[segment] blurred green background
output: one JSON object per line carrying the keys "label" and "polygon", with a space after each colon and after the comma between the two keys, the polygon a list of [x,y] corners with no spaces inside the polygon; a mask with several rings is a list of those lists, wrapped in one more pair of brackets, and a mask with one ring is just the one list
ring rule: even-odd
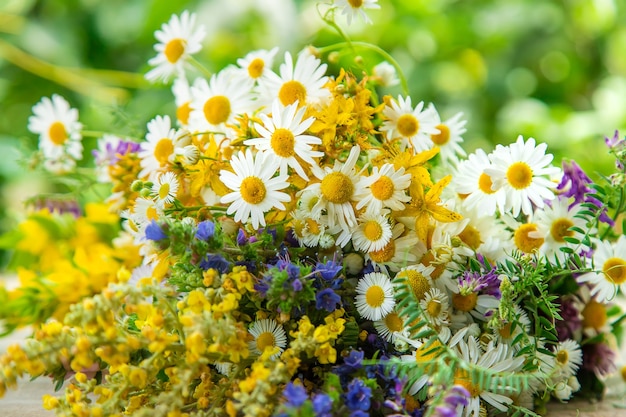
{"label": "blurred green background", "polygon": [[[575,159],[590,173],[610,173],[613,165],[604,148],[603,137],[626,125],[626,5],[626,0],[379,0],[381,9],[367,12],[375,24],[366,26],[360,19],[347,28],[343,16],[337,16],[337,21],[353,40],[371,42],[390,52],[404,68],[413,101],[433,102],[444,119],[462,111],[467,119],[466,148],[471,151],[479,146],[491,151],[496,143],[510,144],[520,134],[547,142],[559,162],[562,157]],[[153,56],[154,32],[175,13],[188,9],[197,12],[208,33],[204,50],[196,57],[214,72],[254,49],[280,47],[279,61],[283,50],[297,51],[307,44],[322,46],[340,41],[338,35],[320,20],[315,2],[306,0],[188,0],[0,0],[0,191],[0,232],[14,226],[23,200],[46,187],[45,176],[27,171],[27,155],[36,148],[37,138],[26,130],[32,106],[43,96],[59,93],[80,111],[80,121],[89,129],[143,137],[145,123],[158,114],[175,114],[169,86],[148,86],[141,77],[148,69],[147,60]],[[370,68],[380,61],[380,57],[363,52],[364,64]],[[347,55],[340,61],[350,65],[355,57]],[[401,92],[398,86],[385,91],[396,96]],[[93,138],[86,145],[93,146]]]}

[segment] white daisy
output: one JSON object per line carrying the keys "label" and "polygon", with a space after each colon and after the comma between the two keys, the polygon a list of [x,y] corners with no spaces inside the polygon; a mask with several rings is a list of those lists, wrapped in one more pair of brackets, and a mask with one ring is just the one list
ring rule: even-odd
{"label": "white daisy", "polygon": [[178,180],[173,172],[169,171],[160,174],[154,183],[151,189],[151,192],[154,199],[159,206],[163,207],[168,204],[172,204],[176,198],[177,193],[179,188],[179,184]]}
{"label": "white daisy", "polygon": [[264,97],[268,100],[267,104],[271,104],[277,97],[284,106],[298,102],[300,106],[309,105],[318,105],[327,101],[330,97],[330,91],[324,87],[328,79],[325,75],[327,65],[322,63],[319,59],[307,53],[300,53],[294,66],[292,57],[290,53],[286,52],[284,57],[285,61],[279,68],[280,76],[272,72],[268,73],[266,79],[260,81],[260,85],[262,92],[261,97]]}
{"label": "white daisy", "polygon": [[[462,359],[480,368],[485,368],[495,372],[514,372],[520,370],[526,358],[522,356],[513,358],[513,351],[506,344],[495,345],[491,341],[483,354],[479,344],[474,337],[470,337],[467,342],[460,340],[455,348]],[[515,393],[508,386],[497,387],[490,389],[491,387],[473,383],[467,371],[460,369],[456,372],[454,384],[463,386],[470,394],[469,403],[464,408],[462,416],[480,417],[481,399],[500,411],[506,412],[509,404],[513,402],[510,396]]]}
{"label": "white daisy", "polygon": [[228,70],[223,70],[211,77],[208,83],[205,79],[197,79],[191,87],[192,98],[189,119],[189,130],[194,131],[210,131],[230,134],[230,130],[227,125],[235,124],[235,116],[254,111],[253,96],[251,92],[253,84],[252,80],[245,80],[237,79],[237,82],[233,82],[233,73]]}
{"label": "white daisy", "polygon": [[358,282],[356,290],[356,300],[355,305],[359,313],[364,319],[375,321],[380,320],[392,311],[395,305],[394,292],[392,284],[388,276],[379,272],[373,272],[364,275]]}
{"label": "white daisy", "polygon": [[155,36],[159,43],[155,44],[154,48],[157,52],[157,56],[147,61],[150,65],[155,67],[145,75],[145,78],[153,82],[158,80],[167,81],[173,76],[184,76],[185,66],[190,56],[199,51],[202,47],[201,43],[206,34],[203,25],[196,26],[196,14],[185,11],[179,16],[173,14],[169,22],[162,25],[161,29],[155,32]]}
{"label": "white daisy", "polygon": [[411,395],[415,395],[428,384],[430,377],[429,373],[437,371],[434,365],[438,357],[441,353],[442,343],[439,338],[435,339],[432,343],[427,343],[406,338],[400,335],[396,335],[399,339],[403,339],[412,346],[416,348],[411,355],[400,355],[400,361],[411,363],[418,363],[428,371],[414,381],[409,389],[408,394]]}
{"label": "white daisy", "polygon": [[581,276],[577,279],[579,283],[587,282],[592,286],[590,294],[600,303],[613,299],[619,287],[622,293],[626,293],[626,235],[621,235],[616,242],[612,243],[608,241],[597,241],[595,250],[591,262],[591,266],[594,270]]}
{"label": "white daisy", "polygon": [[255,229],[265,225],[264,213],[274,208],[285,210],[284,202],[288,202],[291,197],[287,194],[279,191],[289,186],[286,175],[279,175],[275,177],[277,166],[274,156],[270,154],[253,156],[252,151],[248,148],[245,153],[240,151],[237,155],[233,155],[230,163],[234,172],[220,170],[220,180],[233,191],[223,196],[220,201],[225,204],[229,204],[227,214],[235,214],[234,221],[246,223],[249,219]]}
{"label": "white daisy", "polygon": [[370,176],[361,178],[359,185],[359,192],[354,196],[358,201],[356,206],[357,211],[366,206],[366,210],[371,213],[380,213],[384,206],[399,212],[405,208],[404,204],[412,198],[405,193],[409,187],[411,183],[411,173],[405,173],[403,166],[396,171],[392,164],[385,164],[380,167],[374,167]]}
{"label": "white daisy", "polygon": [[392,237],[392,229],[387,216],[388,212],[384,211],[379,214],[364,213],[358,220],[358,225],[352,234],[352,241],[355,249],[364,252],[377,251],[383,249],[389,242]]}
{"label": "white daisy", "polygon": [[533,221],[534,216],[532,215],[527,216],[526,222],[518,221],[507,214],[501,216],[501,220],[513,231],[513,239],[512,239],[515,249],[527,254],[537,253],[544,243],[546,241],[538,231],[538,225]]}
{"label": "white daisy", "polygon": [[511,233],[500,219],[479,214],[478,210],[473,210],[462,207],[458,211],[468,222],[457,236],[469,247],[477,253],[481,254],[492,262],[497,262],[502,260],[510,254],[513,248],[512,238]]}
{"label": "white daisy", "polygon": [[313,158],[322,157],[325,153],[318,151],[314,151],[311,145],[318,145],[322,143],[321,139],[314,136],[303,134],[311,125],[315,121],[312,117],[302,120],[307,107],[299,107],[297,102],[284,107],[278,99],[273,102],[271,118],[264,114],[260,114],[263,125],[255,123],[255,128],[262,137],[245,140],[244,144],[254,146],[260,151],[274,154],[280,162],[280,175],[288,175],[288,167],[293,168],[296,173],[307,182],[309,179],[301,165],[300,159],[310,166],[317,165]]}
{"label": "white daisy", "polygon": [[256,355],[261,355],[268,349],[276,350],[275,354],[272,354],[271,358],[276,358],[282,353],[287,345],[287,341],[286,334],[282,326],[272,319],[263,319],[254,322],[248,331],[254,338],[254,340],[249,342],[249,350]]}
{"label": "white daisy", "polygon": [[[28,130],[39,135],[39,148],[42,152],[45,159],[50,162],[51,167],[55,165],[72,168],[77,160],[81,160],[83,149],[81,132],[82,126],[78,121],[78,110],[70,107],[69,103],[62,97],[55,94],[51,98],[43,97],[40,102],[33,106],[33,115],[29,117]],[[56,169],[61,172],[66,169]]]}
{"label": "white daisy", "polygon": [[[570,207],[571,200],[560,198],[553,201],[550,206],[545,206],[543,210],[538,210],[535,212],[534,221],[537,225],[537,231],[530,234],[530,237],[543,238],[544,242],[539,251],[549,259],[557,258],[562,263],[570,256],[559,249],[562,247],[567,247],[579,253],[584,250],[588,250],[588,247],[582,244],[576,244],[565,241],[566,237],[576,238],[579,242],[583,240],[584,234],[570,228],[576,227],[582,230],[588,230],[586,224],[585,220],[576,216],[582,209],[580,205],[576,204]],[[594,233],[594,229],[589,232]]]}
{"label": "white daisy", "polygon": [[274,59],[278,51],[278,46],[270,50],[258,50],[249,52],[246,56],[237,60],[237,64],[242,70],[244,76],[255,81],[260,80],[268,76],[271,71]]}
{"label": "white daisy", "polygon": [[493,183],[491,177],[485,173],[485,169],[491,168],[492,164],[488,155],[481,149],[477,149],[474,153],[469,155],[468,159],[460,163],[453,181],[453,186],[456,192],[462,196],[463,200],[463,206],[473,209],[486,216],[491,216],[495,214],[498,206],[503,206],[506,196],[503,189],[496,188]]}
{"label": "white daisy", "polygon": [[400,269],[396,274],[394,282],[401,283],[408,286],[417,300],[420,301],[424,300],[426,293],[430,291],[433,287],[433,283],[431,278],[431,274],[435,268],[431,266],[427,267],[418,263],[417,265],[411,265]]}
{"label": "white daisy", "polygon": [[397,338],[396,334],[404,334],[406,337],[406,333],[407,333],[404,319],[400,315],[395,309],[389,313],[383,318],[374,322],[373,325],[380,337],[391,343],[395,342]]}
{"label": "white daisy", "polygon": [[539,208],[544,208],[544,201],[554,199],[555,196],[553,190],[558,184],[550,179],[561,173],[560,168],[551,166],[553,155],[545,153],[547,146],[544,142],[535,147],[535,138],[529,138],[525,143],[521,134],[516,142],[506,147],[498,145],[490,158],[493,163],[492,167],[485,169],[484,172],[491,177],[494,189],[503,188],[506,198],[499,208],[502,213],[511,210],[514,217],[518,216],[520,209],[525,214],[531,214],[533,204]]}
{"label": "white daisy", "polygon": [[373,265],[385,270],[397,271],[401,268],[413,264],[417,261],[418,257],[417,253],[420,249],[420,241],[415,232],[409,230],[405,233],[404,226],[400,223],[396,223],[392,229],[392,238],[381,250],[368,252],[365,256],[365,259],[370,261]]}
{"label": "white daisy", "polygon": [[128,281],[129,285],[138,287],[140,288],[147,285],[153,285],[158,284],[157,280],[153,278],[153,273],[155,264],[145,264],[134,268]]}
{"label": "white daisy", "polygon": [[141,143],[141,149],[139,153],[141,168],[140,177],[150,175],[161,169],[174,163],[175,155],[175,145],[177,133],[172,127],[170,118],[167,116],[157,116],[147,124],[148,133],[146,135],[146,142]]}
{"label": "white daisy", "polygon": [[449,325],[449,300],[447,295],[443,292],[436,288],[432,288],[426,292],[424,298],[420,301],[420,305],[425,315],[433,325],[437,327]]}
{"label": "white daisy", "polygon": [[372,22],[363,9],[380,9],[380,5],[378,4],[378,0],[335,0],[335,7],[341,8],[341,13],[346,16],[348,26],[352,24],[352,19],[359,16],[367,23],[372,23]]}
{"label": "white daisy", "polygon": [[418,103],[414,109],[411,103],[411,96],[405,99],[401,96],[398,96],[398,100],[391,100],[383,111],[384,116],[388,119],[382,124],[381,131],[386,132],[388,140],[392,140],[398,138],[402,138],[401,147],[403,149],[409,146],[416,151],[420,152],[432,148],[432,143],[430,135],[439,133],[436,127],[437,123],[437,119],[436,112],[431,107],[424,109],[424,102]]}
{"label": "white daisy", "polygon": [[332,168],[328,167],[321,168],[316,165],[313,166],[313,173],[321,182],[310,185],[303,191],[310,191],[320,196],[320,197],[312,211],[323,209],[327,210],[329,225],[331,228],[338,224],[343,230],[348,230],[356,225],[356,217],[353,206],[350,202],[355,200],[355,193],[358,189],[359,176],[355,169],[355,166],[360,154],[360,147],[357,145],[352,148],[346,161],[343,164],[336,159]]}
{"label": "white daisy", "polygon": [[297,210],[292,213],[292,221],[294,234],[300,245],[314,248],[320,245],[320,240],[326,236],[331,235],[326,225],[326,216],[317,217],[317,218],[311,216],[303,210]]}
{"label": "white daisy", "polygon": [[467,156],[465,151],[459,143],[463,142],[462,134],[466,132],[465,125],[467,121],[461,119],[463,113],[458,113],[449,119],[441,121],[440,117],[434,106],[430,103],[429,107],[433,110],[435,117],[436,128],[440,133],[430,134],[430,139],[434,146],[438,146],[440,150],[439,154],[443,161],[456,163],[458,160],[458,156]]}
{"label": "white daisy", "polygon": [[554,349],[555,359],[555,366],[553,375],[565,378],[575,376],[583,361],[581,347],[576,341],[569,339],[558,344]]}

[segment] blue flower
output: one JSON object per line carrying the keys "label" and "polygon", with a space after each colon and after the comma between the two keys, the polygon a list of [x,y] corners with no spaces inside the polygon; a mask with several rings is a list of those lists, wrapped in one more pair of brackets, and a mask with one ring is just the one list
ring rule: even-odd
{"label": "blue flower", "polygon": [[354,410],[350,415],[350,417],[369,417],[369,414],[364,411],[360,410]]}
{"label": "blue flower", "polygon": [[316,294],[316,306],[317,310],[324,309],[329,312],[332,312],[336,310],[338,304],[341,305],[341,297],[335,293],[332,289],[326,288]]}
{"label": "blue flower", "polygon": [[312,400],[313,408],[316,417],[331,417],[332,405],[332,400],[330,396],[323,393],[319,393],[314,396]]}
{"label": "blue flower", "polygon": [[283,395],[286,400],[286,405],[296,408],[300,407],[308,398],[306,391],[302,385],[296,384],[289,382],[285,387],[283,391]]}
{"label": "blue flower", "polygon": [[203,269],[203,270],[214,269],[221,273],[225,273],[229,271],[230,267],[230,263],[225,259],[221,256],[216,254],[207,254],[205,258],[200,262],[199,267]]}
{"label": "blue flower", "polygon": [[325,264],[318,262],[315,267],[314,271],[320,274],[325,281],[329,281],[333,279],[342,268],[342,265],[337,264],[333,261],[329,261]]}
{"label": "blue flower", "polygon": [[358,379],[354,379],[348,386],[348,391],[345,396],[346,398],[346,404],[350,410],[356,411],[357,410],[367,411],[370,407],[371,388],[367,387],[362,380]]}
{"label": "blue flower", "polygon": [[242,246],[246,244],[247,242],[247,238],[243,229],[239,229],[236,240],[238,246]]}
{"label": "blue flower", "polygon": [[211,220],[206,220],[199,223],[195,237],[200,240],[207,241],[214,235],[215,231],[215,225]]}
{"label": "blue flower", "polygon": [[299,279],[295,279],[291,284],[294,291],[298,292],[302,290],[303,289],[303,285],[301,280]]}
{"label": "blue flower", "polygon": [[145,231],[145,235],[147,239],[155,241],[159,241],[167,238],[167,236],[155,220],[151,220],[153,221],[146,227]]}
{"label": "blue flower", "polygon": [[359,350],[354,350],[354,349],[350,351],[349,355],[344,358],[344,364],[356,370],[360,368],[361,366],[362,361],[364,357],[364,352]]}

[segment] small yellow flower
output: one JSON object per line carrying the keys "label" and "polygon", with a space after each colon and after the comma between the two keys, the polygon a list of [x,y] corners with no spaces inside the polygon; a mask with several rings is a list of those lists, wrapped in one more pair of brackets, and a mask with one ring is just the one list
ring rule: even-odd
{"label": "small yellow flower", "polygon": [[52,410],[56,408],[58,406],[59,402],[58,398],[48,394],[44,394],[42,398],[43,404],[43,408],[46,410]]}
{"label": "small yellow flower", "polygon": [[327,364],[336,362],[337,355],[337,351],[330,345],[331,344],[327,342],[317,347],[315,351],[315,355],[318,359],[321,364]]}

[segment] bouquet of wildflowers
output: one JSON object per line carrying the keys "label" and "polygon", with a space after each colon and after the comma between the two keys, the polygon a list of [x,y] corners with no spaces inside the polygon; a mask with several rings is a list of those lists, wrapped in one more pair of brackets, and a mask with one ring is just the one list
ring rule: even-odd
{"label": "bouquet of wildflowers", "polygon": [[[620,220],[624,210],[626,143],[617,133],[605,141],[617,162],[616,174],[594,183],[573,160],[556,167],[546,145],[523,136],[488,153],[480,149],[468,155],[462,146],[466,123],[461,114],[443,118],[434,106],[407,96],[383,95],[388,86],[405,83],[401,70],[389,55],[372,45],[349,41],[321,48],[309,47],[295,54],[274,49],[253,51],[217,73],[209,74],[191,56],[201,49],[204,31],[192,12],[173,16],[157,33],[156,56],[146,77],[153,82],[171,82],[177,114],[156,116],[147,124],[144,138],[126,138],[110,132],[99,137],[91,176],[85,174],[82,139],[84,132],[76,110],[62,97],[45,98],[34,106],[28,129],[39,136],[38,165],[77,187],[74,194],[38,197],[29,202],[30,214],[0,242],[14,249],[13,266],[22,285],[0,291],[0,315],[5,332],[32,324],[34,336],[0,356],[0,395],[23,375],[52,377],[61,393],[44,397],[43,406],[62,415],[91,416],[455,416],[478,416],[505,411],[512,415],[538,415],[550,397],[565,401],[577,393],[600,399],[605,376],[616,370],[615,354],[625,315],[613,300],[626,289],[626,240]],[[376,1],[335,1],[323,18],[336,29],[335,14],[368,19],[363,10],[378,7]],[[329,75],[327,62],[339,55],[354,56],[361,47],[380,52],[381,62],[362,62]],[[110,191],[106,197],[80,205],[72,196],[103,185]]]}

